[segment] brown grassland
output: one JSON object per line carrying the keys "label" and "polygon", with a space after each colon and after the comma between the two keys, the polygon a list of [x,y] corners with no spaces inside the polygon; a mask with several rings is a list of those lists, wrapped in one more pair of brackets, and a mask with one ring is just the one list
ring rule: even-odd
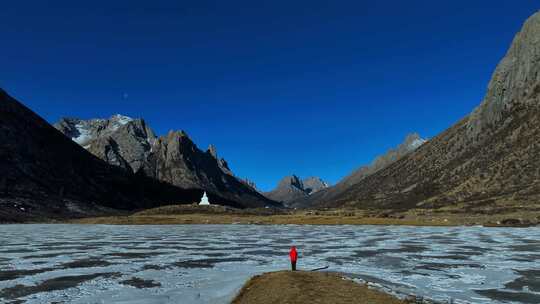
{"label": "brown grassland", "polygon": [[279,272],[267,273],[259,276],[255,276],[246,283],[232,303],[233,304],[280,304],[284,303],[305,304],[317,303],[322,304],[355,304],[360,303],[379,304],[396,304],[413,303],[412,301],[404,300],[400,300],[392,296],[382,292],[368,288],[366,285],[360,284],[344,278],[338,274],[334,273],[302,272],[281,271]]}
{"label": "brown grassland", "polygon": [[507,212],[502,214],[453,212],[452,210],[412,210],[404,212],[389,212],[358,210],[331,209],[325,210],[295,210],[287,211],[267,209],[252,209],[242,210],[219,206],[171,205],[137,212],[130,215],[96,217],[70,220],[69,223],[89,224],[150,225],[185,224],[249,224],[272,225],[290,224],[305,225],[399,225],[422,226],[467,226],[480,225],[497,227],[498,226],[533,226],[538,224],[540,220],[540,211],[528,210]]}

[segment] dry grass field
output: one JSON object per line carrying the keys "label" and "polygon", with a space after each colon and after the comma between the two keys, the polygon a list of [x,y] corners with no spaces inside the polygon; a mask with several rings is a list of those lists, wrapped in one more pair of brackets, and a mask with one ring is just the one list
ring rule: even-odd
{"label": "dry grass field", "polygon": [[471,226],[475,225],[494,226],[534,226],[540,222],[540,211],[529,210],[519,211],[514,210],[501,214],[489,214],[489,212],[473,214],[456,212],[452,210],[412,210],[401,213],[359,210],[345,210],[341,209],[285,211],[272,209],[249,209],[243,210],[219,206],[172,205],[138,212],[130,215],[87,218],[68,221],[71,223],[88,224],[150,225],[183,224],[257,224],[266,225],[281,224],[316,225],[401,225],[424,226]]}
{"label": "dry grass field", "polygon": [[280,304],[284,303],[293,304],[310,304],[314,303],[323,304],[402,304],[411,302],[400,300],[389,295],[375,290],[370,289],[365,285],[359,284],[344,278],[338,274],[333,273],[301,272],[282,271],[278,272],[269,273],[254,277],[246,283],[232,303],[235,304]]}

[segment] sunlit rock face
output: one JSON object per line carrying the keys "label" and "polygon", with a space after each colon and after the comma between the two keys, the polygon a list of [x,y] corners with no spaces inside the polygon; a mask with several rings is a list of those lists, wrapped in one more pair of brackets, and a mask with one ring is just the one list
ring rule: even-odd
{"label": "sunlit rock face", "polygon": [[133,119],[129,117],[121,115],[115,115],[107,119],[97,119],[83,120],[75,118],[64,118],[57,122],[54,126],[60,131],[93,154],[109,163],[129,170],[135,173],[139,171],[144,165],[147,158],[151,152],[152,146],[157,139],[152,129],[147,126],[144,120],[140,119]]}
{"label": "sunlit rock face", "polygon": [[540,87],[540,11],[527,20],[522,29],[515,37],[511,46],[506,55],[498,65],[489,84],[487,93],[484,100],[469,117],[467,122],[468,134],[476,143],[493,135],[500,127],[510,123],[512,119],[512,112],[521,108],[536,108],[540,106],[538,95]]}
{"label": "sunlit rock face", "polygon": [[279,182],[277,187],[273,190],[265,193],[265,196],[271,199],[276,201],[283,202],[287,204],[295,200],[306,197],[324,189],[328,187],[328,184],[319,177],[311,177],[301,180],[297,175],[292,175],[284,178]]}
{"label": "sunlit rock face", "polygon": [[303,183],[304,189],[308,195],[318,192],[329,187],[329,184],[320,178],[318,177],[310,177],[305,179],[304,179],[302,183]]}
{"label": "sunlit rock face", "polygon": [[353,184],[335,196],[314,196],[316,206],[344,206],[368,208],[401,209],[424,208],[435,209],[444,207],[453,209],[457,212],[479,212],[503,210],[531,210],[540,207],[540,171],[535,164],[540,163],[540,146],[537,140],[540,136],[540,14],[538,13],[528,19],[513,41],[508,52],[496,69],[491,80],[484,100],[472,113],[445,131],[423,144],[414,151],[383,169]]}
{"label": "sunlit rock face", "polygon": [[262,195],[254,188],[235,176],[229,167],[227,161],[219,157],[216,147],[212,145],[205,151],[200,150],[185,131],[171,131],[166,135],[157,137],[154,132],[143,119],[135,119],[121,115],[115,115],[107,119],[97,119],[83,120],[75,118],[65,118],[56,123],[55,127],[64,134],[93,154],[108,163],[125,169],[134,173],[142,174],[186,189],[201,189],[218,196],[225,201],[221,203],[243,207],[259,207],[276,204]]}

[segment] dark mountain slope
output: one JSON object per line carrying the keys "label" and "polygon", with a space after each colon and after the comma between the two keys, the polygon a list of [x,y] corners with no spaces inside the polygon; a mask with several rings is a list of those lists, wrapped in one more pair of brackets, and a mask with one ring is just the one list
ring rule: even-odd
{"label": "dark mountain slope", "polygon": [[[139,175],[132,174],[118,167],[112,166],[92,155],[51,126],[44,120],[0,89],[0,222],[25,220],[48,217],[59,217],[82,216],[113,210],[107,208],[130,210],[157,206],[169,203],[191,203],[199,200],[202,194],[201,190],[186,190]],[[240,205],[224,199],[225,203]]]}
{"label": "dark mountain slope", "polygon": [[412,153],[382,170],[364,179],[332,200],[319,200],[318,206],[350,206],[366,208],[407,209],[419,207],[430,208],[441,208],[473,211],[486,205],[495,210],[521,208],[540,209],[540,12],[529,18],[514,40],[510,49],[497,68],[489,85],[487,94],[481,105],[468,116]]}
{"label": "dark mountain slope", "polygon": [[280,205],[265,197],[253,188],[232,174],[226,162],[218,157],[215,148],[211,147],[209,150],[205,151],[200,150],[185,132],[178,131],[176,132],[170,132],[168,135],[159,137],[153,146],[153,150],[149,157],[144,170],[148,176],[176,185],[202,189],[218,194],[222,197],[239,202],[246,206],[252,207],[275,206]]}

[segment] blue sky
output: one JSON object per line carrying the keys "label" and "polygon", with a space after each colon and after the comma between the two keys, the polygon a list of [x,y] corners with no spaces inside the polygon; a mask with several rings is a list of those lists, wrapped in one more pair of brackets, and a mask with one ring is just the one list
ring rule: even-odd
{"label": "blue sky", "polygon": [[3,39],[0,60],[0,86],[49,121],[54,122],[64,116],[87,118],[104,117],[117,113],[144,118],[161,135],[172,129],[184,129],[202,149],[213,143],[238,176],[251,178],[264,190],[269,190],[285,175],[295,173],[303,177],[317,175],[332,183],[399,143],[410,131],[432,138],[467,114],[480,103],[492,72],[526,18],[540,9],[539,1],[416,1],[321,1],[317,0],[285,1],[201,1],[92,1],[83,6],[73,1],[15,1],[4,3],[0,15],[0,33]]}

